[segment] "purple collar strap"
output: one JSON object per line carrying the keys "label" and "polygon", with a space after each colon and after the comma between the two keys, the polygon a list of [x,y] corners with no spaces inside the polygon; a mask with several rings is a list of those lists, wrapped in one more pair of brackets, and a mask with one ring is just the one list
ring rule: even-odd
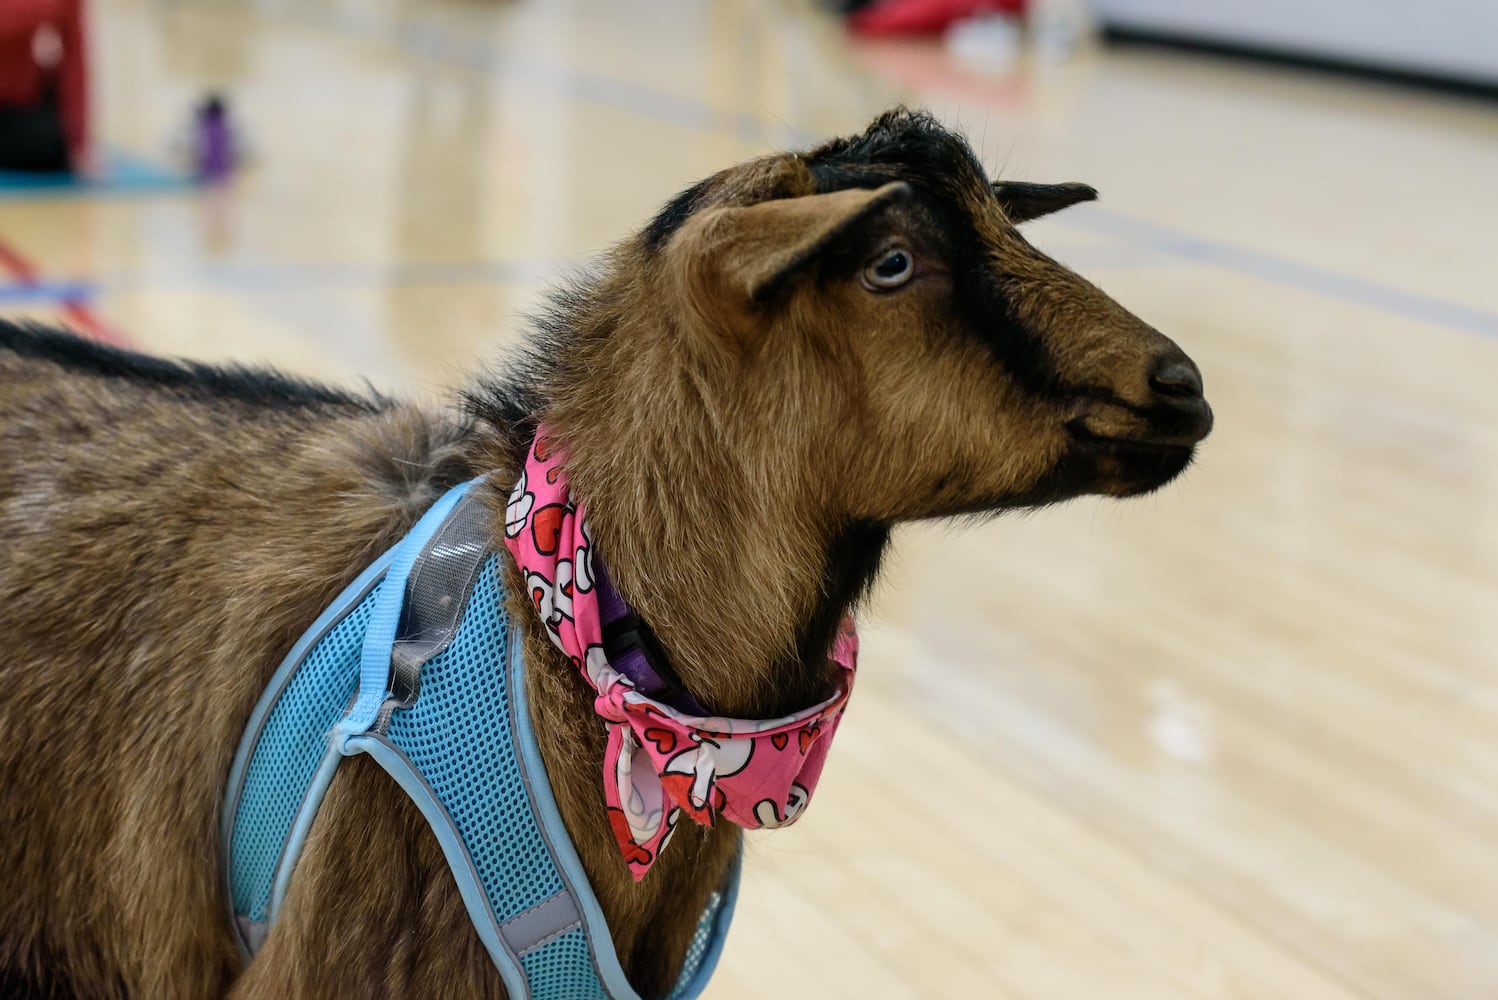
{"label": "purple collar strap", "polygon": [[604,647],[609,663],[626,678],[637,691],[687,714],[705,716],[710,714],[683,688],[651,632],[613,587],[603,560],[594,556],[593,567]]}

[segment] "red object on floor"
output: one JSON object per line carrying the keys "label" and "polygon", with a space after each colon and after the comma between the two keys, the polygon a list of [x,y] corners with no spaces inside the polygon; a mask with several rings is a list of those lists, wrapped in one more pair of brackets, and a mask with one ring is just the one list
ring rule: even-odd
{"label": "red object on floor", "polygon": [[[83,301],[67,301],[60,304],[64,315],[75,331],[102,343],[120,347],[131,347],[131,341],[102,320],[89,304]],[[35,286],[41,282],[40,270],[36,265],[2,240],[0,240],[0,273],[7,274],[22,286]]]}
{"label": "red object on floor", "polygon": [[847,19],[848,27],[856,33],[866,35],[926,35],[942,33],[955,22],[983,14],[1021,15],[1028,6],[1030,0],[882,0],[853,12]]}
{"label": "red object on floor", "polygon": [[[54,98],[74,169],[86,165],[88,143],[87,58],[84,25],[84,0],[0,0],[0,106],[24,108],[39,107]],[[50,27],[60,42],[60,52],[54,65],[45,66],[37,61],[35,49],[38,34]]]}

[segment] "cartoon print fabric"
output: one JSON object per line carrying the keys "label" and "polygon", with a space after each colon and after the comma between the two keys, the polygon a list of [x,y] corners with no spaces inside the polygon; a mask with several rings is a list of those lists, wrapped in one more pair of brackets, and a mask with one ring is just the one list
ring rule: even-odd
{"label": "cartoon print fabric", "polygon": [[777,827],[796,820],[814,789],[853,684],[857,646],[851,618],[845,619],[831,651],[838,679],[831,697],[811,709],[774,720],[743,720],[690,715],[643,694],[606,657],[591,537],[581,499],[570,497],[561,448],[541,426],[506,508],[506,543],[524,577],[526,589],[551,639],[572,661],[596,691],[595,709],[609,727],[603,782],[611,826],[634,879],[642,879],[667,842],[682,815],[709,826],[719,814],[746,828]]}

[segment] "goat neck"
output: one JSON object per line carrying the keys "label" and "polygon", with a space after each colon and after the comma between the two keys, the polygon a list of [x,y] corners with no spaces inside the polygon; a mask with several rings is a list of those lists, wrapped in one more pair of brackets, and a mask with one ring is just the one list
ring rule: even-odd
{"label": "goat neck", "polygon": [[740,404],[712,388],[733,381],[733,352],[683,346],[683,337],[662,337],[647,329],[620,328],[605,341],[595,341],[572,391],[557,399],[546,417],[569,449],[569,476],[588,507],[599,549],[620,592],[653,631],[687,691],[709,710],[725,716],[771,718],[802,709],[825,697],[831,677],[826,656],[838,621],[875,568],[888,534],[882,526],[851,521],[828,501],[810,441],[797,445],[793,432],[772,443],[736,426],[729,409]]}

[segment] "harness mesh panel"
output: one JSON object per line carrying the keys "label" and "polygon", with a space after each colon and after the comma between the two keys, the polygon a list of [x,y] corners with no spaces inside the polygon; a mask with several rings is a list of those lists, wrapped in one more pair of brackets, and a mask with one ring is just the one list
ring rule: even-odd
{"label": "harness mesh panel", "polygon": [[393,714],[388,735],[415,765],[454,819],[494,910],[502,920],[532,907],[564,888],[533,817],[514,753],[509,752],[510,709],[506,689],[508,622],[504,608],[493,596],[502,592],[498,579],[498,556],[491,556],[484,564],[461,630],[450,646],[422,667],[421,696],[413,707]]}
{"label": "harness mesh panel", "polygon": [[[411,708],[393,712],[387,736],[416,767],[457,826],[493,911],[501,922],[534,906],[565,888],[533,813],[512,743],[508,676],[509,621],[501,598],[500,556],[487,557],[469,599],[461,630],[451,644],[421,668],[421,696]],[[328,745],[327,735],[344,716],[358,688],[362,647],[383,580],[375,584],[309,651],[267,716],[248,764],[231,841],[234,863],[230,886],[236,911],[258,921],[266,919],[281,847]],[[577,927],[520,956],[536,1000],[607,1000],[584,931]],[[672,1000],[685,997],[713,942],[715,923],[727,894],[714,892],[690,945]]]}
{"label": "harness mesh panel", "polygon": [[715,891],[711,895],[691,941],[676,985],[666,1000],[677,1000],[692,995],[691,988],[714,938],[714,928],[721,908],[726,899],[725,891]]}
{"label": "harness mesh panel", "polygon": [[592,970],[592,962],[585,934],[581,928],[575,928],[552,941],[525,954],[521,960],[533,989],[533,1000],[609,1000]]}
{"label": "harness mesh panel", "polygon": [[313,647],[267,718],[248,768],[232,838],[232,856],[249,862],[235,865],[231,887],[236,910],[258,921],[266,919],[273,887],[274,870],[284,838],[321,759],[329,748],[326,735],[342,717],[357,688],[362,641],[382,581]]}

